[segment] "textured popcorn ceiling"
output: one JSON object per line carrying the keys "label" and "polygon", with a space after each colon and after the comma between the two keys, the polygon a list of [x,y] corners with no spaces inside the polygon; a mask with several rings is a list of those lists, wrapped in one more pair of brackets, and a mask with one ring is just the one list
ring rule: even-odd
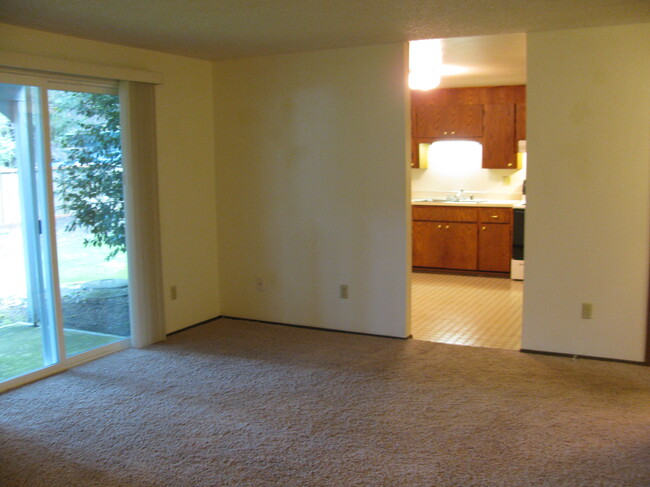
{"label": "textured popcorn ceiling", "polygon": [[0,22],[92,39],[212,60],[407,41],[413,39],[472,36],[642,22],[650,20],[650,1],[646,0],[406,0],[1,0],[0,5]]}

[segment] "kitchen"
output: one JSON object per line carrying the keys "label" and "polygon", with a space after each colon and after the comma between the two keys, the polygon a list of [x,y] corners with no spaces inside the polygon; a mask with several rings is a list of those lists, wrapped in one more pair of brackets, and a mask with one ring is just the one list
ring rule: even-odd
{"label": "kitchen", "polygon": [[[433,42],[440,49],[443,69],[439,87],[431,90],[411,90],[412,159],[411,174],[413,270],[412,279],[412,334],[414,338],[454,344],[513,349],[520,349],[523,287],[523,218],[525,203],[526,158],[525,128],[526,34],[508,34],[497,36],[445,39]],[[412,46],[412,59],[418,55]],[[513,253],[513,235],[516,245]]]}

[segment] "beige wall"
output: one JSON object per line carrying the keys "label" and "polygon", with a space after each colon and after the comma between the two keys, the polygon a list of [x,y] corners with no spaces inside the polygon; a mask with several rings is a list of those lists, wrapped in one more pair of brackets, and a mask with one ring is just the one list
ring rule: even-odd
{"label": "beige wall", "polygon": [[[408,242],[406,144],[407,102],[404,85],[405,49],[401,44],[314,52],[225,62],[215,65],[215,105],[217,176],[220,238],[220,270],[223,311],[226,315],[401,337],[405,335],[408,309],[407,286]],[[349,299],[339,299],[339,284],[349,284]],[[256,291],[255,281],[263,278],[265,291]]]}
{"label": "beige wall", "polygon": [[[528,36],[528,192],[525,293],[523,347],[529,349],[642,361],[644,353],[648,288],[648,266],[650,199],[650,24],[535,33]],[[580,309],[582,302],[593,302],[593,320],[581,320]]]}
{"label": "beige wall", "polygon": [[212,95],[212,64],[204,61],[53,34],[6,25],[0,25],[0,45],[3,49],[18,53],[158,72],[163,74],[163,84],[156,87],[160,209],[163,268],[163,276],[166,290],[172,285],[178,285],[178,299],[170,302],[168,291],[165,296],[166,330],[170,332],[210,318],[220,314],[216,252],[217,248],[215,220],[216,216],[214,178],[214,137]]}
{"label": "beige wall", "polygon": [[[212,63],[2,25],[0,37],[3,50],[161,72],[165,82],[157,88],[162,240],[165,286],[178,285],[179,300],[165,300],[168,332],[220,314],[404,337],[408,311],[408,271],[409,249],[406,97],[403,90],[404,48],[397,44]],[[643,361],[648,283],[650,134],[649,24],[639,25],[536,33],[529,35],[528,72],[528,174],[527,247],[523,347],[530,349]],[[581,302],[594,303],[593,320],[580,320]],[[339,284],[349,284],[350,299],[338,299]],[[255,279],[264,279],[264,292],[255,291]],[[220,232],[217,261],[217,220]]]}

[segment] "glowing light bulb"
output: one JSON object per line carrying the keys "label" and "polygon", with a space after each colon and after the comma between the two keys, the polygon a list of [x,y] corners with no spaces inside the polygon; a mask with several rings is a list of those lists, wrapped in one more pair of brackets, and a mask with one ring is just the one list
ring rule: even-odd
{"label": "glowing light bulb", "polygon": [[429,40],[409,41],[409,87],[414,90],[422,90],[424,91],[433,89],[439,85],[441,80],[442,60],[442,45],[440,39],[427,39]]}
{"label": "glowing light bulb", "polygon": [[425,91],[431,90],[439,86],[441,79],[440,73],[435,71],[411,71],[409,74],[408,81],[410,89]]}

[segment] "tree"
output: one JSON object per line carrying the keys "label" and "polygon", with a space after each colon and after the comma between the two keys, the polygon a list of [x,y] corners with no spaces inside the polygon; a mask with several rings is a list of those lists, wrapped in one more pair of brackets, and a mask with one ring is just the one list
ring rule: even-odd
{"label": "tree", "polygon": [[15,152],[15,140],[13,124],[11,122],[4,114],[0,113],[0,167],[14,168],[16,167]]}
{"label": "tree", "polygon": [[87,230],[92,236],[83,240],[85,245],[110,248],[107,261],[126,250],[125,237],[124,202],[122,184],[122,159],[120,137],[120,118],[118,97],[113,95],[59,91],[49,91],[53,163],[57,167],[55,179],[60,194],[60,209],[71,214],[73,218],[65,231],[73,231],[79,227]]}

